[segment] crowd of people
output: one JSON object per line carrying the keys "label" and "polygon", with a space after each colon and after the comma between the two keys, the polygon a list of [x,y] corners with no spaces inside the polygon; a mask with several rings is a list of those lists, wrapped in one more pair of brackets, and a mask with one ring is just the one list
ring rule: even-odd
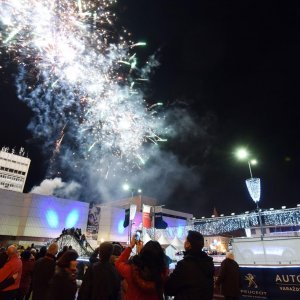
{"label": "crowd of people", "polygon": [[83,234],[80,228],[76,228],[72,227],[73,228],[67,228],[69,229],[64,228],[58,239],[65,235],[71,235],[75,237],[75,238],[82,246],[87,247],[88,245],[85,234]]}
{"label": "crowd of people", "polygon": [[[167,258],[161,245],[156,241],[149,241],[144,245],[133,236],[130,245],[124,249],[118,244],[103,241],[90,258],[89,265],[83,271],[80,285],[78,278],[78,255],[76,251],[67,247],[58,253],[58,245],[54,242],[47,248],[43,246],[38,253],[33,245],[25,250],[12,245],[5,249],[1,249],[0,258],[0,300],[76,300],[161,300],[165,299],[186,300],[192,299],[212,300],[214,287],[214,266],[212,258],[203,251],[204,239],[200,233],[195,231],[189,231],[184,244],[185,254],[182,260],[178,262],[174,270],[170,272]],[[229,288],[224,287],[228,281],[231,285],[234,276],[238,282],[238,265],[234,262],[233,258],[228,256],[225,263],[221,267],[220,276],[216,283],[226,292],[226,299],[236,299],[239,294],[228,292]],[[232,273],[228,275],[229,268]],[[237,284],[233,287],[238,289]]]}

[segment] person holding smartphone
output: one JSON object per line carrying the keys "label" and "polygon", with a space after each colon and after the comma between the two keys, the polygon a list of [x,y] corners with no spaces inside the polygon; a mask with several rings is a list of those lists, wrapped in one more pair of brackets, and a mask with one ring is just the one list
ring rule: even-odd
{"label": "person holding smartphone", "polygon": [[[165,263],[163,250],[160,244],[156,241],[149,241],[143,246],[142,242],[139,238],[140,234],[135,234],[132,239],[130,245],[125,249],[116,262],[115,265],[119,273],[127,282],[128,286],[125,298],[125,300],[163,300],[163,286],[168,274],[168,270]],[[131,253],[135,246],[138,254],[134,256],[128,261]]]}

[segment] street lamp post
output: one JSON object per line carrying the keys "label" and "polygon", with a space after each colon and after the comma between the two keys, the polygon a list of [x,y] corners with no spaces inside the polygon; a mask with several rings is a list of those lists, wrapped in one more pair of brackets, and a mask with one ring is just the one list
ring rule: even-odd
{"label": "street lamp post", "polygon": [[[131,190],[131,206],[133,201],[134,192],[136,192],[140,194],[142,193],[142,189],[138,188],[131,188],[129,184],[125,183],[124,185],[123,183],[123,188],[126,192],[127,191]],[[133,219],[130,215],[129,220],[128,237],[128,244],[130,244],[131,239],[132,235],[132,231]],[[130,213],[131,215],[131,207],[130,209]]]}
{"label": "street lamp post", "polygon": [[258,204],[259,200],[260,200],[261,190],[260,178],[254,178],[252,172],[251,165],[256,165],[257,161],[254,159],[249,160],[249,154],[247,150],[243,148],[241,148],[236,151],[236,156],[241,160],[247,160],[248,165],[250,174],[250,178],[246,179],[246,185],[249,193],[253,201],[255,202],[257,211],[258,212],[259,222],[261,233],[261,240],[263,240],[264,235],[262,221],[261,215],[261,211]]}

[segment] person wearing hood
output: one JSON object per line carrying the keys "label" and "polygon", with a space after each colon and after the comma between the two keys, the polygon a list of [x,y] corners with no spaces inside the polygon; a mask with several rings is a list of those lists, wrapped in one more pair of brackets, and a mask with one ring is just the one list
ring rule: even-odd
{"label": "person wearing hood", "polygon": [[[125,300],[163,300],[163,286],[168,273],[168,270],[165,264],[163,250],[160,244],[156,241],[149,241],[142,247],[141,241],[137,241],[134,235],[128,248],[126,248],[115,263],[115,265],[119,273],[126,281],[128,285],[125,297]],[[136,245],[138,250],[141,249],[138,255],[136,255],[128,262],[131,251]]]}
{"label": "person wearing hood", "polygon": [[184,258],[178,262],[173,272],[172,272],[165,285],[165,294],[169,296],[175,296],[175,300],[192,300],[196,299],[203,300],[213,300],[214,276],[214,268],[213,259],[201,250],[204,246],[204,240],[203,235],[195,231],[189,231],[184,244],[185,251]]}

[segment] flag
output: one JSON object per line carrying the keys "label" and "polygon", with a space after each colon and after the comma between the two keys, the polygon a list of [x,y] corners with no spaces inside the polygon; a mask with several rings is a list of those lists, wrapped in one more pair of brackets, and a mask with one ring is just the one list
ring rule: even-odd
{"label": "flag", "polygon": [[130,211],[129,207],[128,209],[125,209],[125,218],[123,223],[123,227],[126,228],[129,224]]}
{"label": "flag", "polygon": [[155,213],[155,218],[154,222],[155,222],[154,224],[156,229],[165,229],[169,226],[168,225],[163,219],[162,216],[162,212],[158,212],[160,213]]}
{"label": "flag", "polygon": [[130,221],[134,220],[137,208],[137,205],[135,204],[131,204],[130,207],[130,218],[129,216]]}
{"label": "flag", "polygon": [[156,229],[165,229],[169,226],[168,225],[163,219],[162,206],[155,206],[154,209],[154,224],[153,224]]}
{"label": "flag", "polygon": [[143,204],[143,208],[142,219],[143,227],[147,228],[151,228],[151,215],[150,217],[151,210],[151,206]]}

